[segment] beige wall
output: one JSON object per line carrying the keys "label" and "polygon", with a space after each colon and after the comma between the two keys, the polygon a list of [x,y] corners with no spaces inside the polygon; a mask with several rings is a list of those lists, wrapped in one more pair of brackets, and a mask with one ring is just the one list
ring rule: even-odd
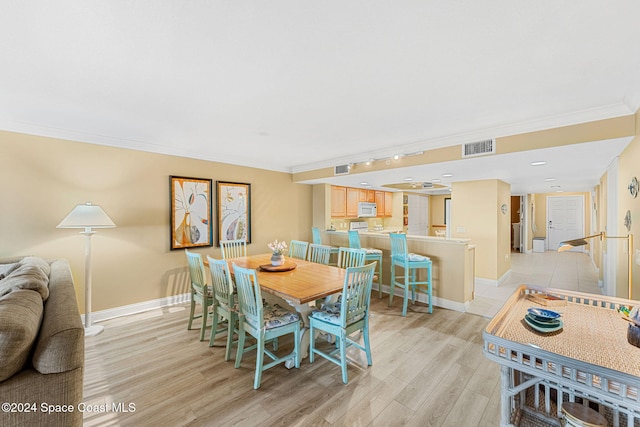
{"label": "beige wall", "polygon": [[476,245],[475,253],[476,257],[476,277],[497,281],[510,269],[510,213],[502,214],[500,208],[502,204],[510,205],[510,185],[498,180],[476,181],[453,183],[451,199],[451,224],[450,228],[452,237],[459,238],[471,239],[471,243]]}
{"label": "beige wall", "polygon": [[[250,253],[268,252],[267,243],[277,238],[283,240],[298,239],[311,240],[312,212],[312,186],[292,183],[290,174],[225,164],[6,132],[0,132],[0,176],[2,200],[0,204],[0,256],[29,255],[67,258],[71,262],[80,308],[84,312],[84,239],[73,229],[55,229],[57,225],[76,204],[90,201],[103,207],[118,226],[114,229],[98,230],[93,239],[93,310],[97,311],[189,292],[183,250],[170,251],[169,246],[169,176],[174,175],[212,179],[215,194],[215,180],[251,183],[252,244],[247,247]],[[220,251],[215,247],[196,249],[199,253],[220,257]]]}
{"label": "beige wall", "polygon": [[[616,219],[617,229],[608,231],[608,235],[626,236],[631,233],[634,237],[634,246],[640,249],[640,239],[636,239],[640,225],[640,197],[633,198],[629,192],[628,187],[633,177],[640,179],[640,109],[636,114],[636,136],[619,157],[618,170],[618,218]],[[628,253],[626,240],[617,240],[618,256],[616,296],[627,298],[628,280]],[[632,295],[634,299],[640,298],[640,266],[632,262],[633,291]],[[624,217],[627,211],[631,211],[632,227],[629,232],[624,225]]]}

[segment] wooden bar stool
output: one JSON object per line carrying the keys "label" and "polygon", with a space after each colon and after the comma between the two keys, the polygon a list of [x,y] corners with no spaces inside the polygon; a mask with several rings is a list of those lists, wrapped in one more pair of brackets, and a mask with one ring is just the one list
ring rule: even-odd
{"label": "wooden bar stool", "polygon": [[561,421],[561,426],[572,427],[607,427],[607,421],[603,416],[594,410],[582,404],[573,402],[564,402],[562,405],[561,410],[563,417]]}

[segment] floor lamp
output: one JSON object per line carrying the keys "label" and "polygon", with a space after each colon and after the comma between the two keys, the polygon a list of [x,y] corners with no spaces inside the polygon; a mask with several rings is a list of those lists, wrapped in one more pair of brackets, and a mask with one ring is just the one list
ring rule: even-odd
{"label": "floor lamp", "polygon": [[605,239],[624,239],[628,240],[628,299],[632,299],[632,283],[633,249],[633,235],[629,234],[626,236],[608,236],[605,232],[601,232],[594,235],[584,237],[577,239],[560,242],[557,251],[561,252],[569,250],[574,247],[579,246],[583,246],[589,243],[585,240],[593,238],[599,237],[601,241]]}
{"label": "floor lamp", "polygon": [[94,233],[93,228],[112,228],[117,227],[100,206],[87,203],[83,205],[77,205],[57,226],[57,228],[79,228],[85,230],[79,233],[85,236],[85,336],[93,336],[97,335],[103,331],[104,326],[100,325],[92,325],[91,316],[91,246],[91,238]]}

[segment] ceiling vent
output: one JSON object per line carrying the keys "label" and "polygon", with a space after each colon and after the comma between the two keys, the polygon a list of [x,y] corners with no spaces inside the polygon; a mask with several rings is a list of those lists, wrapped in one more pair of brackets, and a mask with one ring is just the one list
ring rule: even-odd
{"label": "ceiling vent", "polygon": [[344,164],[346,165],[342,165],[336,166],[334,168],[334,175],[344,175],[349,174],[350,165],[348,164]]}
{"label": "ceiling vent", "polygon": [[423,182],[422,184],[422,188],[425,189],[429,188],[433,188],[433,183],[429,182]]}
{"label": "ceiling vent", "polygon": [[462,149],[462,158],[491,154],[495,154],[495,139],[490,139],[471,143],[463,144]]}

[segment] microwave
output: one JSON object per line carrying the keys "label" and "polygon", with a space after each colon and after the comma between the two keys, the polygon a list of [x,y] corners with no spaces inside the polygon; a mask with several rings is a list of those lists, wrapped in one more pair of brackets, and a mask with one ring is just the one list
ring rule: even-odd
{"label": "microwave", "polygon": [[358,217],[362,218],[371,217],[376,217],[377,215],[377,207],[376,203],[370,202],[359,202],[358,205]]}

